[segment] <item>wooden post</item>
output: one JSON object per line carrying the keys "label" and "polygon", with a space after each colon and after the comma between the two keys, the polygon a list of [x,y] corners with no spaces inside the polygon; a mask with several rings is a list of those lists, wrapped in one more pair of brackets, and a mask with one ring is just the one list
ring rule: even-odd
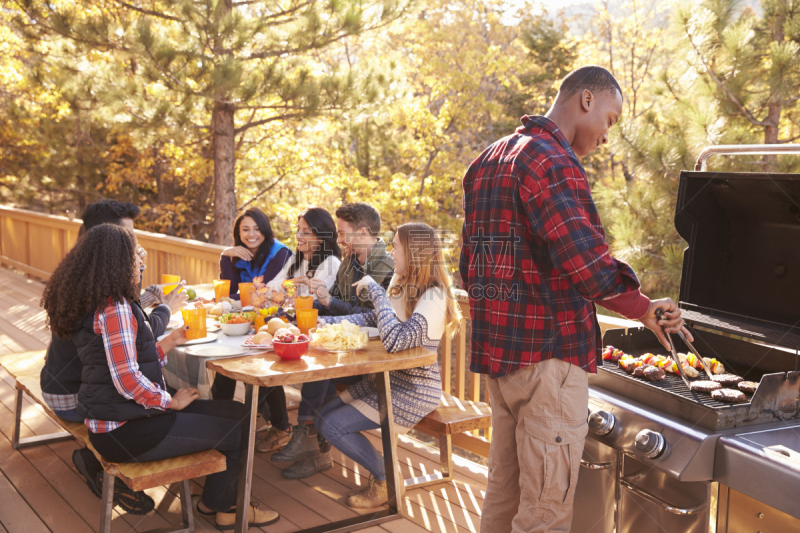
{"label": "wooden post", "polygon": [[450,394],[451,392],[452,370],[452,337],[446,333],[440,346],[441,352],[441,365],[440,372],[442,380],[442,386],[443,392]]}
{"label": "wooden post", "polygon": [[466,399],[465,392],[466,356],[466,318],[461,320],[461,321],[457,336],[458,334],[458,341],[456,355],[455,373],[456,387],[455,396],[460,399]]}

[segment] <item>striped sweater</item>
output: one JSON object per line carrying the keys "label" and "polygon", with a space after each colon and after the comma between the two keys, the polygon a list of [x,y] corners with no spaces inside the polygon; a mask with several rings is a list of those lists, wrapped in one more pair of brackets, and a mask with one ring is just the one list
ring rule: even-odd
{"label": "striped sweater", "polygon": [[[324,318],[326,323],[338,323],[345,319],[359,326],[378,327],[382,341],[387,351],[393,353],[416,347],[422,347],[431,351],[437,350],[445,328],[446,302],[446,292],[440,288],[428,289],[419,300],[411,316],[407,318],[402,299],[390,298],[381,286],[373,281],[368,284],[370,298],[376,308],[367,313]],[[438,406],[441,398],[442,387],[438,363],[426,366],[390,372],[390,383],[395,426],[397,431],[401,433],[409,430]],[[352,405],[373,422],[379,423],[378,398],[374,375],[370,375],[348,389],[340,398],[346,403]]]}

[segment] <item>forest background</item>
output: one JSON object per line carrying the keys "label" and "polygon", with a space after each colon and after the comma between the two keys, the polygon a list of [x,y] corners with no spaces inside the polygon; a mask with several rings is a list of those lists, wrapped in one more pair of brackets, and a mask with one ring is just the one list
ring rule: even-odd
{"label": "forest background", "polygon": [[[684,244],[672,225],[679,172],[693,167],[700,149],[713,144],[785,143],[800,140],[800,0],[711,0],[676,3],[654,0],[546,3],[535,0],[106,0],[7,0],[0,9],[0,202],[54,214],[78,215],[86,204],[106,196],[140,204],[139,229],[226,244],[237,212],[254,205],[266,211],[279,237],[291,243],[298,213],[315,204],[332,211],[343,202],[365,200],[380,209],[388,239],[399,224],[418,219],[441,229],[455,271],[463,218],[461,180],[470,162],[491,142],[514,131],[522,114],[544,114],[557,91],[559,80],[574,67],[596,63],[613,71],[624,91],[624,113],[608,144],[583,161],[615,256],[633,265],[650,297],[677,296]],[[715,157],[711,166],[719,170],[799,172],[798,157]]]}

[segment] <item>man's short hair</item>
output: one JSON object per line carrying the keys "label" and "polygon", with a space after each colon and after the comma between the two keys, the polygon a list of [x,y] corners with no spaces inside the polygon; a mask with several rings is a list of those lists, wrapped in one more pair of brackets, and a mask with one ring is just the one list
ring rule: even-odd
{"label": "man's short hair", "polygon": [[578,91],[586,89],[596,94],[604,92],[613,93],[617,90],[621,96],[623,91],[611,72],[601,66],[593,65],[579,67],[566,75],[562,81],[559,91],[565,98],[569,98]]}
{"label": "man's short hair", "polygon": [[104,199],[88,205],[82,214],[83,226],[82,231],[87,231],[96,226],[107,223],[117,225],[121,225],[122,219],[128,218],[133,220],[137,218],[141,211],[139,207],[134,204],[127,202],[121,202],[111,199]]}
{"label": "man's short hair", "polygon": [[355,202],[341,205],[336,211],[336,217],[349,223],[357,229],[366,227],[372,236],[376,236],[380,233],[381,227],[381,219],[377,210],[369,204],[362,202]]}

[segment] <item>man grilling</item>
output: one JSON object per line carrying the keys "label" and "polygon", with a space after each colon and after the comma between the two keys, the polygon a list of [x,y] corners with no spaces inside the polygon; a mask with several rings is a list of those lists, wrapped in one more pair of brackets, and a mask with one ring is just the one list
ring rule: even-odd
{"label": "man grilling", "polygon": [[[639,291],[640,283],[630,266],[611,257],[583,167],[578,160],[608,141],[608,131],[622,113],[622,92],[612,73],[599,66],[584,66],[566,75],[554,103],[545,116],[524,116],[516,132],[493,143],[472,163],[463,180],[465,220],[459,270],[470,299],[472,326],[472,372],[488,374],[493,430],[487,489],[480,530],[486,533],[525,532],[569,532],[572,519],[572,505],[587,427],[588,373],[595,373],[601,353],[601,338],[594,303],[640,322],[668,346],[662,327],[671,332],[685,331],[679,308],[670,298],[651,301]],[[656,320],[655,310],[664,309],[663,321]]]}

